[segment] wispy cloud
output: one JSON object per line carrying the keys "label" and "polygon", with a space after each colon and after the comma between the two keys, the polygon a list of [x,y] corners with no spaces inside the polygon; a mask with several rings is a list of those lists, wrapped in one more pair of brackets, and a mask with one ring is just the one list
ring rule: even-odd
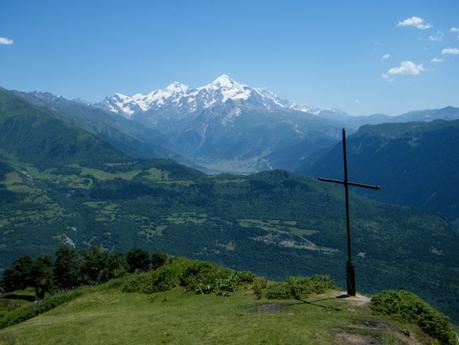
{"label": "wispy cloud", "polygon": [[393,67],[387,70],[387,72],[382,74],[382,76],[385,80],[392,81],[393,81],[392,77],[398,75],[418,75],[422,72],[426,70],[425,69],[422,64],[417,64],[409,60],[404,60],[406,61],[402,61],[400,65],[396,67]]}
{"label": "wispy cloud", "polygon": [[390,58],[390,54],[389,53],[387,53],[385,54],[381,57],[384,61],[385,60]]}
{"label": "wispy cloud", "polygon": [[0,45],[11,45],[15,42],[13,40],[5,37],[0,37]]}
{"label": "wispy cloud", "polygon": [[442,42],[443,40],[444,35],[443,32],[439,31],[437,31],[436,34],[430,35],[429,36],[429,40],[435,42]]}
{"label": "wispy cloud", "polygon": [[431,59],[431,63],[441,63],[445,60],[435,57]]}
{"label": "wispy cloud", "polygon": [[422,18],[414,16],[411,17],[406,19],[398,22],[397,26],[402,27],[414,27],[421,30],[425,30],[430,28],[433,26],[432,25],[428,23]]}
{"label": "wispy cloud", "polygon": [[457,27],[451,27],[450,30],[451,33],[454,33],[458,35],[457,37],[459,40],[459,28]]}
{"label": "wispy cloud", "polygon": [[457,48],[449,48],[451,47],[442,49],[441,54],[444,55],[459,55],[459,49]]}

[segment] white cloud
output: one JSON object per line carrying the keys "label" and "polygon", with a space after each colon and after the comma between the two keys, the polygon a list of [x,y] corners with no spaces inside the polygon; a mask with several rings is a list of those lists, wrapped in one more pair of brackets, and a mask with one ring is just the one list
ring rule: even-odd
{"label": "white cloud", "polygon": [[442,56],[443,55],[459,55],[459,49],[457,48],[446,48],[441,51]]}
{"label": "white cloud", "polygon": [[436,34],[433,35],[429,35],[429,40],[435,42],[442,42],[443,40],[444,35],[443,32],[439,31],[437,31]]}
{"label": "white cloud", "polygon": [[435,56],[432,60],[431,58],[431,63],[442,63],[443,61],[444,60],[436,57]]}
{"label": "white cloud", "polygon": [[0,45],[11,45],[15,42],[13,40],[5,37],[0,37]]}
{"label": "white cloud", "polygon": [[386,80],[390,80],[392,76],[399,75],[417,75],[424,71],[426,71],[425,70],[422,64],[417,65],[417,64],[411,61],[407,60],[401,62],[400,66],[397,67],[393,67],[387,70],[388,71],[381,76]]}
{"label": "white cloud", "polygon": [[459,28],[457,27],[451,27],[450,30],[451,34],[452,33],[458,34],[457,38],[459,39]]}
{"label": "white cloud", "polygon": [[385,73],[384,73],[381,75],[383,79],[389,82],[393,82],[395,81],[392,77]]}
{"label": "white cloud", "polygon": [[397,26],[404,27],[414,27],[421,30],[425,30],[430,28],[433,26],[432,25],[428,23],[422,18],[414,16],[411,17],[406,19],[398,23]]}
{"label": "white cloud", "polygon": [[382,59],[386,60],[384,59],[389,59],[390,58],[390,54],[388,53],[387,53],[383,55],[382,58]]}

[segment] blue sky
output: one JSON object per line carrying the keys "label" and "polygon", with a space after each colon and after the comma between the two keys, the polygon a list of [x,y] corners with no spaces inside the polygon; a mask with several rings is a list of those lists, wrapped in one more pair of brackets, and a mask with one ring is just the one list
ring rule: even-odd
{"label": "blue sky", "polygon": [[[354,114],[388,113],[394,114],[417,109],[441,107],[448,105],[459,106],[459,49],[459,32],[451,28],[459,28],[459,0],[419,1],[337,1],[198,1],[135,1],[65,1],[39,1],[3,0],[0,4],[0,86],[12,89],[47,91],[70,98],[81,97],[93,102],[118,91],[127,94],[150,91],[167,85],[172,81],[180,81],[193,87],[202,85],[225,73],[248,85],[266,87],[284,98],[321,107],[333,106]],[[442,62],[431,62],[435,57]]]}

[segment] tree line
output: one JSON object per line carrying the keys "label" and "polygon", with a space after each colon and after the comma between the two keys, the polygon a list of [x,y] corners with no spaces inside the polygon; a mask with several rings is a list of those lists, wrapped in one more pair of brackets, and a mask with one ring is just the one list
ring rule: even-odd
{"label": "tree line", "polygon": [[158,251],[151,255],[145,250],[138,248],[131,249],[125,254],[118,252],[108,251],[99,247],[93,246],[87,250],[77,250],[67,245],[62,245],[57,249],[54,258],[48,255],[42,255],[34,259],[29,256],[21,256],[16,260],[5,270],[0,284],[4,292],[12,292],[30,287],[35,288],[36,298],[43,298],[46,294],[61,290],[72,289],[84,285],[92,285],[105,282],[111,279],[120,277],[128,273],[141,272],[159,268],[167,261],[167,255]]}

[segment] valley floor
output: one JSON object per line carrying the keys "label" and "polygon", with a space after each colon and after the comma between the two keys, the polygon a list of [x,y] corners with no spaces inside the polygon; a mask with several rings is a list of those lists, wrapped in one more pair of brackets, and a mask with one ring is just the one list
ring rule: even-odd
{"label": "valley floor", "polygon": [[122,345],[137,344],[284,344],[378,344],[382,345],[399,344],[420,344],[413,339],[413,334],[417,334],[417,341],[422,341],[422,335],[414,328],[410,330],[411,337],[406,336],[397,325],[373,314],[367,305],[360,300],[354,301],[336,298],[336,292],[325,295],[311,297],[304,303],[294,300],[282,301],[264,300],[256,300],[252,291],[248,289],[237,292],[228,298],[214,295],[195,295],[180,288],[168,292],[149,295],[133,293],[123,293],[111,290],[91,293],[27,321],[0,331],[0,344],[5,345],[64,344],[99,345],[118,344]]}

